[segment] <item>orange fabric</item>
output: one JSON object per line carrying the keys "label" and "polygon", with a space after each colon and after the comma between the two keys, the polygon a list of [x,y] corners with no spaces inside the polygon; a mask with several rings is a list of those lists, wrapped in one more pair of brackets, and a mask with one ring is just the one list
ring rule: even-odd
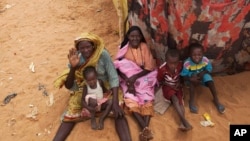
{"label": "orange fabric", "polygon": [[151,101],[152,102],[148,102],[143,105],[139,105],[137,102],[127,98],[124,98],[124,102],[126,106],[125,105],[125,110],[128,110],[128,112],[135,112],[145,116],[148,115],[153,116],[154,114],[153,106],[153,102]]}
{"label": "orange fabric", "polygon": [[140,66],[144,64],[144,69],[152,71],[153,70],[156,68],[156,64],[154,59],[153,58],[152,54],[150,50],[146,44],[147,43],[141,43],[139,48],[136,49],[131,47],[132,46],[128,46],[128,49],[124,57],[129,60],[133,61],[134,62],[138,65]]}

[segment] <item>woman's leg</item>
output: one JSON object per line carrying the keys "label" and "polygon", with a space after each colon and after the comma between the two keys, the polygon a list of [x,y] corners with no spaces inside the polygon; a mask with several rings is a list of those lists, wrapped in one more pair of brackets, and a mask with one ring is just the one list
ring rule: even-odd
{"label": "woman's leg", "polygon": [[115,123],[116,131],[119,137],[120,141],[132,141],[129,128],[127,120],[125,116],[118,118],[115,119]]}
{"label": "woman's leg", "polygon": [[99,119],[99,125],[98,129],[101,130],[104,128],[104,120],[110,112],[112,107],[112,100],[110,99],[108,100],[104,103],[102,104],[101,109],[105,109],[105,110]]}
{"label": "woman's leg", "polygon": [[[145,121],[143,116],[138,113],[134,112],[132,112],[132,114],[135,118],[139,124],[141,128],[142,129],[143,129],[149,125],[145,122]],[[149,121],[148,120],[148,122],[149,122]]]}
{"label": "woman's leg", "polygon": [[56,134],[53,140],[54,141],[65,141],[68,136],[74,127],[76,123],[72,122],[62,122],[59,128],[58,129]]}

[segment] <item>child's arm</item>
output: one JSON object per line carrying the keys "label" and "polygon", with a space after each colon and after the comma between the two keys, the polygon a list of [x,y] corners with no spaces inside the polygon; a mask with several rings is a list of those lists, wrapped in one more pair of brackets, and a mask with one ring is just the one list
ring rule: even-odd
{"label": "child's arm", "polygon": [[209,59],[205,57],[203,57],[203,62],[207,63],[207,65],[206,65],[204,70],[198,74],[198,78],[199,76],[201,80],[205,74],[213,72],[212,71],[212,65]]}
{"label": "child's arm", "polygon": [[163,83],[164,79],[164,77],[165,69],[164,69],[166,62],[160,66],[157,71],[158,71],[157,75],[157,79],[160,85]]}
{"label": "child's arm", "polygon": [[82,100],[82,107],[84,107],[88,109],[90,111],[95,111],[95,109],[87,105],[86,101],[85,100],[86,96],[88,92],[87,90],[87,86],[85,84],[83,87]]}

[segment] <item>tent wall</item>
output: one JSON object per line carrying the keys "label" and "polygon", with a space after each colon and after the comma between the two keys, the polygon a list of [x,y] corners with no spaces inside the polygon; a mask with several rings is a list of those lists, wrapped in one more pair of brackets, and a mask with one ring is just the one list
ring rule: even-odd
{"label": "tent wall", "polygon": [[123,17],[122,21],[126,22],[126,18],[128,16],[127,22],[131,25],[137,25],[141,27],[150,47],[154,52],[155,55],[159,60],[164,61],[164,55],[168,48],[177,48],[183,53],[183,57],[186,57],[187,44],[194,39],[199,41],[204,47],[206,56],[213,62],[214,72],[233,73],[249,69],[250,57],[250,0],[127,0],[120,0],[122,4],[125,1],[128,8],[128,11],[127,16]]}

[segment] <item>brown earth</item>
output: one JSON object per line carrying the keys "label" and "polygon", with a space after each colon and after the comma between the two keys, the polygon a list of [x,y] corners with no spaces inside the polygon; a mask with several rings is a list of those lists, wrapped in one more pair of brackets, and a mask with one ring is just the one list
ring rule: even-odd
{"label": "brown earth", "polygon": [[[0,99],[4,99],[8,94],[17,93],[17,96],[4,106],[0,107],[1,111],[0,122],[0,140],[13,141],[11,140],[29,141],[33,140],[36,141],[43,140],[48,141],[52,140],[60,124],[60,116],[63,112],[66,106],[69,96],[68,92],[65,88],[58,90],[53,87],[53,81],[67,65],[67,55],[68,51],[73,45],[73,40],[82,32],[92,32],[101,36],[104,40],[107,48],[113,57],[116,53],[119,44],[118,29],[118,18],[111,0],[67,0],[63,1],[57,0],[35,0],[31,1],[23,0],[0,0],[0,61]],[[154,141],[164,141],[168,140],[175,141],[198,141],[202,140],[209,141],[229,141],[229,124],[250,124],[250,112],[249,108],[250,96],[250,89],[249,84],[250,72],[244,72],[239,74],[231,76],[218,76],[214,78],[221,101],[226,107],[226,113],[222,115],[217,112],[212,102],[212,98],[207,88],[198,88],[197,103],[199,107],[199,114],[191,114],[187,107],[188,95],[184,98],[185,102],[186,116],[193,126],[193,130],[188,132],[182,132],[178,130],[179,121],[177,115],[172,106],[167,111],[164,115],[155,114],[151,121],[150,126],[154,133]],[[68,141],[84,140],[89,141],[93,140],[104,141],[117,141],[118,137],[115,131],[113,119],[108,118],[105,122],[105,129],[101,131],[93,131],[90,127],[90,122],[78,123],[68,138]],[[137,125],[129,115],[127,115],[133,140],[137,141],[139,129]],[[204,127],[200,125],[200,121],[204,120],[202,116],[206,111],[210,114],[215,125],[214,127]],[[35,73],[31,72],[29,66],[33,62],[35,66]],[[54,105],[50,105],[49,99],[53,95]],[[44,86],[39,91],[39,84]],[[30,116],[33,110],[33,117]]]}

